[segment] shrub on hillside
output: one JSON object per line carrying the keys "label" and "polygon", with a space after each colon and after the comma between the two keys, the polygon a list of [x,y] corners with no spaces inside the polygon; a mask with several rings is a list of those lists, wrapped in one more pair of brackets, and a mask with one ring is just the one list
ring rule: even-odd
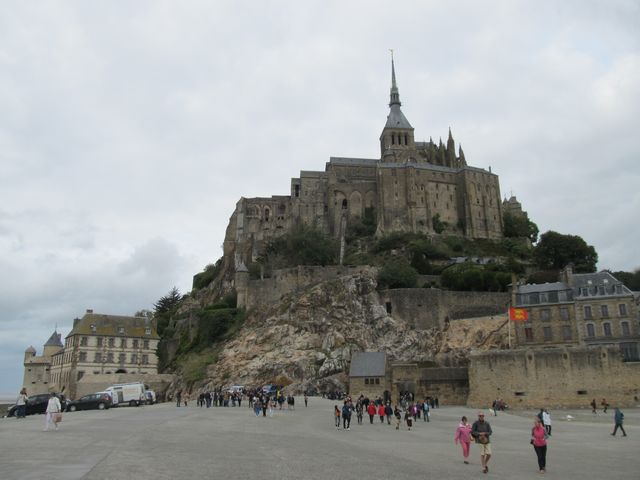
{"label": "shrub on hillside", "polygon": [[418,273],[409,263],[406,259],[399,257],[387,261],[379,271],[378,276],[378,288],[382,289],[387,288],[391,289],[396,288],[415,288],[417,284],[417,279]]}

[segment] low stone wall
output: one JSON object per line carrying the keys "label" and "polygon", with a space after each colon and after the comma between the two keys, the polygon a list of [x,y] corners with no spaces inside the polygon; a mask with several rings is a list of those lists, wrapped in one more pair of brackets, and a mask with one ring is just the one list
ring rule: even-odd
{"label": "low stone wall", "polygon": [[163,399],[167,389],[174,380],[175,376],[171,374],[99,374],[83,377],[77,384],[76,395],[76,399],[85,395],[101,391],[115,384],[141,382],[149,386],[150,389],[155,391],[159,399]]}
{"label": "low stone wall", "polygon": [[511,408],[528,408],[587,407],[594,397],[599,404],[603,397],[613,406],[634,406],[638,404],[640,393],[640,363],[623,363],[617,347],[569,347],[532,350],[528,349],[474,353],[470,356],[469,377],[470,391],[468,406],[487,408],[495,398],[502,398]]}
{"label": "low stone wall", "polygon": [[417,363],[393,364],[391,368],[392,376],[392,397],[395,402],[403,390],[413,392],[417,400],[421,400],[427,397],[437,397],[440,405],[466,405],[469,392],[469,385],[467,369],[459,367],[422,367]]}
{"label": "low stone wall", "polygon": [[432,288],[416,288],[412,289],[400,289],[386,290],[379,293],[382,302],[393,317],[401,319],[405,321],[419,329],[443,328],[446,317],[450,320],[489,316],[502,314],[507,311],[510,298],[509,294],[505,292],[469,292],[449,291]]}

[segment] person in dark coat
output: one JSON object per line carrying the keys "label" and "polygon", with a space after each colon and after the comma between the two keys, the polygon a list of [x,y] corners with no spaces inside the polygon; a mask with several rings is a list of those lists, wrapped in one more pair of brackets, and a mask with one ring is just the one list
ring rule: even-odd
{"label": "person in dark coat", "polygon": [[615,409],[614,418],[615,425],[613,433],[610,435],[615,436],[619,427],[623,434],[623,438],[627,436],[626,432],[623,427],[624,415],[617,406]]}

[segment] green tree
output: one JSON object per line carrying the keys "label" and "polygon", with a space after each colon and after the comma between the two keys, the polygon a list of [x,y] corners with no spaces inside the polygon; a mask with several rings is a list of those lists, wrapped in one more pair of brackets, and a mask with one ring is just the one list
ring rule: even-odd
{"label": "green tree", "polygon": [[546,270],[558,270],[563,268],[571,262],[574,266],[574,270],[578,273],[586,273],[595,272],[598,259],[597,253],[594,247],[587,244],[580,236],[560,234],[554,231],[549,231],[541,235],[539,242],[534,249],[534,258],[539,268]]}
{"label": "green tree", "polygon": [[633,291],[640,291],[640,269],[638,269],[633,272],[622,271],[612,272],[613,276],[620,281],[628,288]]}
{"label": "green tree", "polygon": [[506,213],[503,215],[504,227],[504,237],[524,237],[529,239],[533,243],[537,242],[539,231],[538,226],[533,222],[529,220],[526,216],[518,215],[514,215],[510,213]]}
{"label": "green tree", "polygon": [[442,221],[440,215],[441,214],[437,214],[432,217],[432,222],[434,231],[438,234],[441,234],[445,229],[447,225],[447,222]]}
{"label": "green tree", "polygon": [[378,288],[382,289],[387,288],[391,289],[396,288],[412,288],[416,287],[418,273],[409,263],[404,257],[397,257],[387,261],[380,270],[378,274]]}
{"label": "green tree", "polygon": [[333,264],[337,261],[338,245],[336,240],[325,235],[316,228],[304,226],[298,226],[286,234],[272,241],[268,246],[265,253],[261,259],[261,263],[276,268],[291,267],[301,265],[323,265]]}
{"label": "green tree", "polygon": [[169,292],[158,300],[154,305],[154,317],[157,322],[157,330],[159,335],[162,336],[169,324],[170,318],[176,312],[181,300],[181,294],[175,285]]}

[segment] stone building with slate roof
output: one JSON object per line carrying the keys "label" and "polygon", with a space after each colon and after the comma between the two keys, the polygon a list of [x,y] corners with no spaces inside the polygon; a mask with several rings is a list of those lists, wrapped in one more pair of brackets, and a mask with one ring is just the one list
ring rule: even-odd
{"label": "stone building with slate roof", "polygon": [[61,339],[61,334],[55,330],[47,341],[43,347],[43,353],[40,357],[36,355],[36,350],[32,345],[25,350],[24,361],[24,371],[23,386],[27,388],[28,395],[33,395],[47,393],[50,391],[51,383],[51,377],[50,373],[52,362],[52,357],[62,349],[63,345]]}
{"label": "stone building with slate roof", "polygon": [[387,371],[387,355],[383,352],[360,352],[352,355],[349,374],[349,392],[352,398],[356,398],[363,395],[373,399],[378,397],[389,398],[391,388]]}
{"label": "stone building with slate roof", "polygon": [[640,361],[640,327],[638,320],[637,306],[633,292],[607,271],[594,273],[578,274],[573,273],[572,267],[568,266],[561,274],[561,281],[553,283],[520,285],[515,292],[514,305],[519,308],[526,308],[530,314],[527,322],[514,322],[517,346],[563,346],[582,345],[617,346],[621,349],[622,357],[627,361]]}
{"label": "stone building with slate roof", "polygon": [[66,336],[64,344],[60,343],[56,352],[51,355],[48,385],[49,389],[63,392],[70,398],[75,398],[78,381],[84,377],[94,375],[135,373],[140,374],[157,374],[158,360],[156,353],[159,337],[152,321],[144,317],[137,317],[97,314],[88,309],[86,313],[81,319],[75,319],[71,332]]}
{"label": "stone building with slate roof", "polygon": [[402,112],[393,59],[389,113],[379,138],[380,158],[359,158],[331,157],[324,171],[302,171],[297,179],[292,177],[290,195],[255,198],[240,198],[226,232],[224,246],[225,255],[248,265],[257,259],[268,241],[288,231],[298,224],[313,226],[336,238],[342,238],[350,224],[366,218],[375,223],[378,235],[401,231],[429,234],[440,233],[477,238],[499,239],[503,236],[501,195],[498,176],[490,171],[468,165],[461,147],[457,149],[450,129],[447,142],[416,141],[413,127]]}

